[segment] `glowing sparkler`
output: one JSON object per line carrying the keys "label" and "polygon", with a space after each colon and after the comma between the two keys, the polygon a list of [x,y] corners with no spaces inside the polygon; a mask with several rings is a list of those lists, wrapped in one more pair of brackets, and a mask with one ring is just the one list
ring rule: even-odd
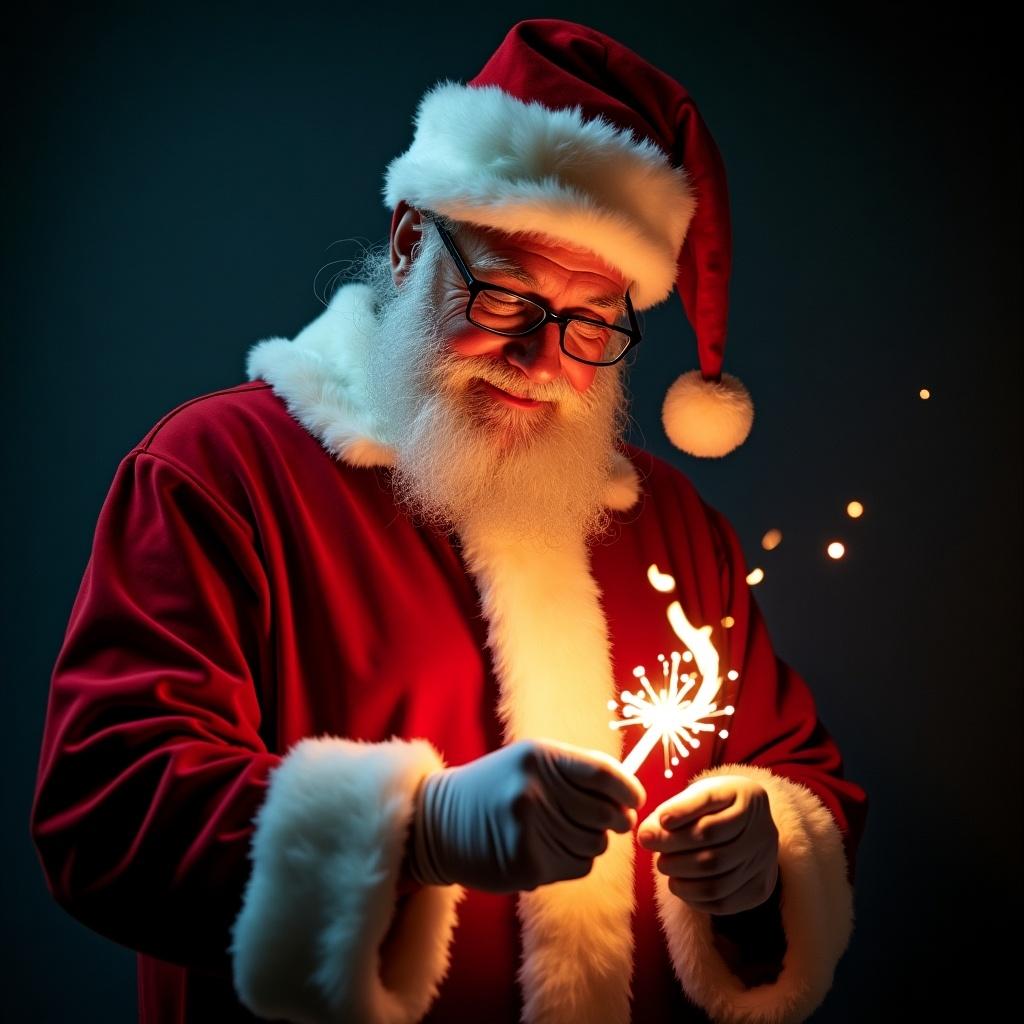
{"label": "glowing sparkler", "polygon": [[[655,690],[643,666],[636,667],[633,673],[643,688],[635,693],[624,691],[621,695],[623,717],[609,722],[611,728],[620,729],[635,725],[643,726],[644,732],[622,764],[626,772],[635,773],[660,741],[663,749],[665,777],[671,777],[681,758],[689,757],[691,749],[698,749],[703,734],[714,733],[717,727],[709,720],[734,714],[734,706],[718,707],[716,700],[722,681],[719,675],[719,656],[711,641],[711,626],[695,627],[687,620],[679,601],[673,601],[667,609],[668,620],[677,636],[687,649],[681,653],[673,650],[668,657],[658,654],[664,685]],[[652,565],[648,571],[648,579],[656,590],[665,594],[675,588],[675,580]],[[609,701],[609,711],[619,707],[615,701]],[[729,679],[737,679],[739,674],[730,670]],[[723,728],[718,734],[724,739],[729,735]],[[685,671],[692,665],[697,671]]]}

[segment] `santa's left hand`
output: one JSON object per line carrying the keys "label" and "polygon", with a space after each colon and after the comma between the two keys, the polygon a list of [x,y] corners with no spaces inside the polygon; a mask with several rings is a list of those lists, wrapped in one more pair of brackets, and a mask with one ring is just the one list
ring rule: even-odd
{"label": "santa's left hand", "polygon": [[668,889],[696,910],[718,915],[735,914],[759,906],[772,895],[778,876],[778,832],[770,812],[768,794],[760,784],[744,776],[714,776],[697,782],[659,806],[639,827],[638,840],[643,847],[659,854],[655,868],[668,877]]}

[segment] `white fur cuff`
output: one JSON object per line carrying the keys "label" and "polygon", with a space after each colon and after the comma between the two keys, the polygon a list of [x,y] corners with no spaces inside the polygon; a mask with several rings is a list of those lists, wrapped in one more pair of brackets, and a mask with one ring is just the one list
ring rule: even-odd
{"label": "white fur cuff", "polygon": [[668,889],[668,878],[654,868],[658,912],[676,973],[687,994],[716,1021],[725,1024],[788,1024],[803,1021],[821,1004],[830,989],[836,964],[849,942],[853,923],[853,890],[848,881],[842,839],[833,815],[810,789],[766,769],[753,765],[730,764],[699,773],[690,782],[713,776],[742,775],[764,786],[779,835],[779,862],[782,879],[781,917],[788,945],[781,972],[774,983],[747,988],[730,970],[713,944],[709,915],[695,910]]}
{"label": "white fur cuff", "polygon": [[461,887],[425,887],[410,895],[396,915],[398,874],[418,783],[425,775],[444,766],[436,750],[424,739],[372,743],[326,737],[305,739],[294,746],[271,775],[267,796],[256,818],[251,853],[253,868],[232,934],[234,986],[243,1004],[258,1015],[306,1024],[338,1024],[357,1020],[369,1024],[410,1024],[425,1015],[445,975]]}

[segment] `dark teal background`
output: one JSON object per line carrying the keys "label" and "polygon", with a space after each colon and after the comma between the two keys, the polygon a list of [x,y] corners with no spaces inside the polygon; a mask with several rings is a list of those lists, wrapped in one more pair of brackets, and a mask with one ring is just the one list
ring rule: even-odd
{"label": "dark teal background", "polygon": [[[390,218],[379,197],[384,165],[408,145],[417,98],[437,78],[471,78],[516,19],[548,15],[584,21],[619,38],[690,88],[726,159],[732,196],[735,254],[727,367],[750,387],[758,413],[748,444],[721,462],[694,461],[669,446],[659,426],[660,398],[677,373],[696,365],[693,336],[676,299],[652,312],[632,376],[636,440],[689,473],[705,497],[729,516],[766,579],[756,591],[780,655],[802,671],[871,806],[859,863],[856,932],[818,1021],[989,1019],[1017,971],[1020,906],[1020,112],[1017,80],[1009,72],[1010,31],[985,4],[945,12],[914,4],[445,4],[439,8],[298,4],[102,6],[76,13],[43,3],[29,21],[6,21],[2,417],[6,742],[3,748],[4,850],[3,955],[10,1020],[126,1022],[135,1019],[134,955],[78,925],[50,899],[27,830],[49,676],[87,557],[96,516],[119,460],[161,415],[189,397],[243,381],[246,348],[267,335],[292,336],[320,310],[313,284],[318,269],[386,236]],[[758,541],[769,526],[784,530],[783,546],[766,555]],[[833,564],[822,550],[835,537],[847,542],[847,558]],[[851,497],[868,507],[858,523],[843,514]]]}

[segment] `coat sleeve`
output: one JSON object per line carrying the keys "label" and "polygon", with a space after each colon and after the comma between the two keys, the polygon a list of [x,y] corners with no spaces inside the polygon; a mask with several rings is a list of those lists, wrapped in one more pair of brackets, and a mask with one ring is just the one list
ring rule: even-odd
{"label": "coat sleeve", "polygon": [[396,886],[416,788],[423,775],[444,765],[427,740],[359,743],[336,737],[305,738],[283,756],[269,751],[261,736],[261,695],[273,692],[270,593],[252,527],[241,514],[174,460],[138,448],[122,460],[100,514],[91,552],[52,675],[30,828],[49,887],[58,903],[85,925],[117,943],[172,963],[231,977],[242,1002],[258,1015],[303,1022],[415,1021],[425,1013],[445,972],[458,888],[414,888],[402,896]]}
{"label": "coat sleeve", "polygon": [[730,629],[713,626],[723,674],[734,668],[740,675],[734,683],[723,682],[724,703],[732,703],[736,712],[728,719],[727,736],[712,767],[694,776],[691,783],[710,776],[745,775],[764,786],[779,835],[779,883],[768,903],[745,913],[719,919],[695,910],[669,891],[667,877],[655,871],[658,910],[675,970],[687,994],[716,1021],[783,1024],[805,1020],[823,1001],[831,986],[835,969],[852,933],[855,855],[868,811],[865,791],[844,777],[841,753],[818,715],[812,693],[802,677],[775,655],[761,614],[746,579],[745,559],[735,531],[724,517],[708,507],[719,558],[724,613],[734,620]]}

